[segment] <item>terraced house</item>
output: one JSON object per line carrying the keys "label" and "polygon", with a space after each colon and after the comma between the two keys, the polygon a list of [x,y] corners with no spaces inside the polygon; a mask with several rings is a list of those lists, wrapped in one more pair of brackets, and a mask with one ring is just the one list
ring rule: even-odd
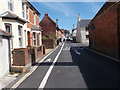
{"label": "terraced house", "polygon": [[[41,38],[41,29],[39,25],[39,18],[40,14],[34,7],[31,3],[26,0],[23,1],[25,2],[21,2],[24,0],[0,0],[0,28],[1,30],[10,34],[13,36],[11,40],[10,41],[10,47],[11,51],[9,55],[10,58],[13,59],[11,54],[12,50],[20,48],[26,48],[30,46],[34,46],[37,47],[42,45]],[[1,61],[5,61],[5,60],[1,60],[0,64],[1,63],[3,62]],[[3,75],[7,73],[8,72],[3,72],[5,73],[1,75]],[[0,57],[2,57],[5,55],[0,55]],[[10,63],[8,60],[7,59],[7,63]],[[4,66],[5,68],[7,64],[5,64]],[[9,67],[7,71],[9,72]],[[0,72],[1,73],[2,73],[1,69]],[[13,61],[12,59],[11,63],[12,61]]]}

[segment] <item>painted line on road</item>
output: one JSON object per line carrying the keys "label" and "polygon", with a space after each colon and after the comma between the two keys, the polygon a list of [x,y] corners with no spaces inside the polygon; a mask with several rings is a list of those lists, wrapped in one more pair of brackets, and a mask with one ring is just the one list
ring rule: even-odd
{"label": "painted line on road", "polygon": [[64,46],[64,42],[60,50],[54,60],[52,64],[49,68],[47,72],[40,85],[39,88],[44,88],[46,84],[51,73],[53,68],[59,57],[63,49]]}
{"label": "painted line on road", "polygon": [[77,53],[76,54],[80,55],[81,53],[76,50],[73,50]]}
{"label": "painted line on road", "polygon": [[106,55],[95,51],[91,49],[87,48],[87,50],[88,50],[95,53],[108,58],[118,62],[120,62],[119,60]]}
{"label": "painted line on road", "polygon": [[16,88],[29,76],[38,68],[39,64],[43,63],[45,59],[55,51],[58,47],[58,45],[56,48],[49,53],[42,59],[38,62],[40,63],[35,66],[26,74],[17,82],[12,86],[10,90],[12,90]]}
{"label": "painted line on road", "polygon": [[45,62],[51,62],[52,59],[50,58],[44,61]]}

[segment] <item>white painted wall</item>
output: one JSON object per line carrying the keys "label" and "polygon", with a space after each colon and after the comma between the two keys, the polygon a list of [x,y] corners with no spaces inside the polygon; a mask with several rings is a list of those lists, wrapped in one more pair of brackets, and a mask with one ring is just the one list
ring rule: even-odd
{"label": "white painted wall", "polygon": [[[19,42],[18,29],[18,25],[22,26],[23,27],[23,24],[20,23],[13,20],[4,20],[2,23],[2,30],[5,30],[5,23],[10,23],[12,25],[12,29],[13,41],[13,48],[24,48],[25,47],[23,42],[23,46],[21,47],[19,46]],[[22,38],[24,43],[24,37],[25,39],[23,28],[22,30],[22,35],[23,37]]]}
{"label": "white painted wall", "polygon": [[[4,76],[5,74],[9,73],[9,57],[8,55],[9,51],[8,44],[8,39],[4,39],[6,38],[2,39],[2,45],[0,44],[1,45],[0,48],[0,77]],[[1,62],[2,62],[2,63],[1,64]]]}
{"label": "white painted wall", "polygon": [[86,38],[86,35],[88,35],[88,31],[86,31],[86,27],[80,27],[82,28],[77,28],[76,41],[79,42],[88,44],[89,43],[89,39]]}

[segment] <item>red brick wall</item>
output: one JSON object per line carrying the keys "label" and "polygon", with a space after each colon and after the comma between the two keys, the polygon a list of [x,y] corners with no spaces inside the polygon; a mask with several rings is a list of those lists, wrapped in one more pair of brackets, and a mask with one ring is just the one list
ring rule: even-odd
{"label": "red brick wall", "polygon": [[[30,19],[29,20],[31,21],[27,22],[27,26],[28,28],[32,28],[32,25],[34,25],[34,12],[30,7],[29,10],[29,17]],[[33,46],[33,37],[32,39],[33,35],[32,37],[32,31],[30,31],[30,41],[29,39],[30,46]],[[36,25],[39,26],[39,17],[36,13]],[[38,41],[38,43],[39,43],[39,42]]]}
{"label": "red brick wall", "polygon": [[16,66],[25,66],[31,63],[31,59],[28,53],[28,49],[26,48],[20,48],[18,49],[14,49],[13,52],[13,65]]}
{"label": "red brick wall", "polygon": [[95,49],[108,55],[118,58],[118,25],[119,27],[118,22],[118,10],[117,8],[119,7],[116,7],[118,6],[114,7],[109,10],[104,10],[104,13],[102,13],[96,16],[91,22],[91,24],[94,24],[95,28],[94,30],[89,30],[90,36],[89,34],[90,42],[90,47]]}
{"label": "red brick wall", "polygon": [[43,36],[46,35],[47,35],[51,32],[55,33],[56,35],[56,25],[51,22],[48,18],[46,15],[40,23],[41,28],[42,26],[43,33],[42,31]]}
{"label": "red brick wall", "polygon": [[45,47],[45,48],[49,49],[47,48],[54,48],[55,46],[55,41],[52,39],[45,39],[47,40],[42,40],[43,44]]}

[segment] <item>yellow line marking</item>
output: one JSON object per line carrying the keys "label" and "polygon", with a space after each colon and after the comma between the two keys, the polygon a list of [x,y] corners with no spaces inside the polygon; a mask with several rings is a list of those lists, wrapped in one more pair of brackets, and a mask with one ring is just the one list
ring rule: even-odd
{"label": "yellow line marking", "polygon": [[[26,74],[15,84],[10,88],[13,88],[9,90],[12,90],[16,88],[29,76],[38,68],[38,64],[32,68],[31,71],[30,71]],[[58,47],[58,45],[55,49],[48,54],[42,59],[39,61],[39,64],[41,64],[44,60],[45,59],[55,51]]]}

